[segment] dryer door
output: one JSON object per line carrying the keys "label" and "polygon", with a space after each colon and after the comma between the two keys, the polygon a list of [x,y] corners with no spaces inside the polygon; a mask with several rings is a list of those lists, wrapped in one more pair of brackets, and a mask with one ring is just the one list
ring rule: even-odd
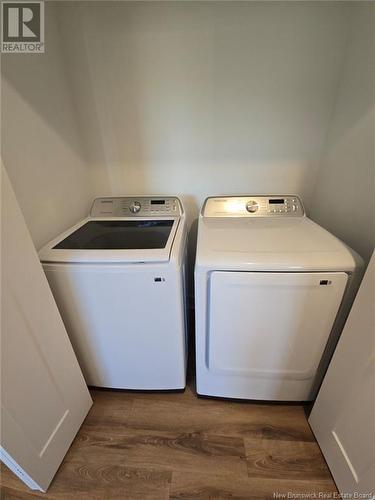
{"label": "dryer door", "polygon": [[347,281],[347,273],[280,273],[215,271],[210,276],[210,290],[207,359],[208,370],[223,375],[235,377],[239,386],[244,387],[251,379],[259,389],[264,386],[264,395],[256,391],[245,396],[250,398],[275,399],[291,399],[288,384],[296,388],[296,398],[301,400],[307,397],[341,302]]}

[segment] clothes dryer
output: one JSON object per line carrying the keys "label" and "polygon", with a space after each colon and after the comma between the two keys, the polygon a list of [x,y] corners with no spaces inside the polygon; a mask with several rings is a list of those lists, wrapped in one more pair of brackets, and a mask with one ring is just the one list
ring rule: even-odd
{"label": "clothes dryer", "polygon": [[363,260],[342,242],[306,216],[302,202],[298,196],[283,195],[279,196],[229,196],[209,198],[204,202],[199,221],[195,273],[196,345],[197,392],[201,395],[246,399],[304,401],[313,399],[332,354],[350,306],[358,281],[357,277]]}

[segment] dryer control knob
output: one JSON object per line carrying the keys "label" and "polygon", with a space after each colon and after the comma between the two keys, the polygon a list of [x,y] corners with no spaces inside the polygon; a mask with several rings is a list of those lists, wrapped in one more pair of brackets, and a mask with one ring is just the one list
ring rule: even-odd
{"label": "dryer control knob", "polygon": [[141,209],[141,205],[138,201],[135,201],[130,205],[129,209],[132,213],[136,213],[140,211]]}
{"label": "dryer control knob", "polygon": [[253,200],[251,200],[247,202],[246,207],[247,211],[251,213],[253,213],[257,211],[259,207],[259,206],[257,202]]}

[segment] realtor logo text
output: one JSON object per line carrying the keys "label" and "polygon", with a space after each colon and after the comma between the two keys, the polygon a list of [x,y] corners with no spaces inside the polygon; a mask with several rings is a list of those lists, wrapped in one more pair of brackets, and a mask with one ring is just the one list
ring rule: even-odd
{"label": "realtor logo text", "polygon": [[3,1],[1,4],[2,22],[1,41],[1,49],[3,53],[44,53],[45,48],[44,43],[44,1],[24,1],[20,2],[12,1]]}

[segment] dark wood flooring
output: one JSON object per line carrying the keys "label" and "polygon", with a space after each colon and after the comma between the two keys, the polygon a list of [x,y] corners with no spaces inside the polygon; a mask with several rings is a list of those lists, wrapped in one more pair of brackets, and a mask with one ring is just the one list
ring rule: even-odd
{"label": "dark wood flooring", "polygon": [[37,498],[60,499],[273,499],[275,493],[294,494],[293,498],[314,493],[333,497],[337,491],[327,466],[310,429],[302,406],[243,403],[197,398],[192,382],[184,393],[143,393],[92,391],[94,404],[46,494],[31,492],[6,467],[2,465],[1,486],[1,499],[24,500]]}

